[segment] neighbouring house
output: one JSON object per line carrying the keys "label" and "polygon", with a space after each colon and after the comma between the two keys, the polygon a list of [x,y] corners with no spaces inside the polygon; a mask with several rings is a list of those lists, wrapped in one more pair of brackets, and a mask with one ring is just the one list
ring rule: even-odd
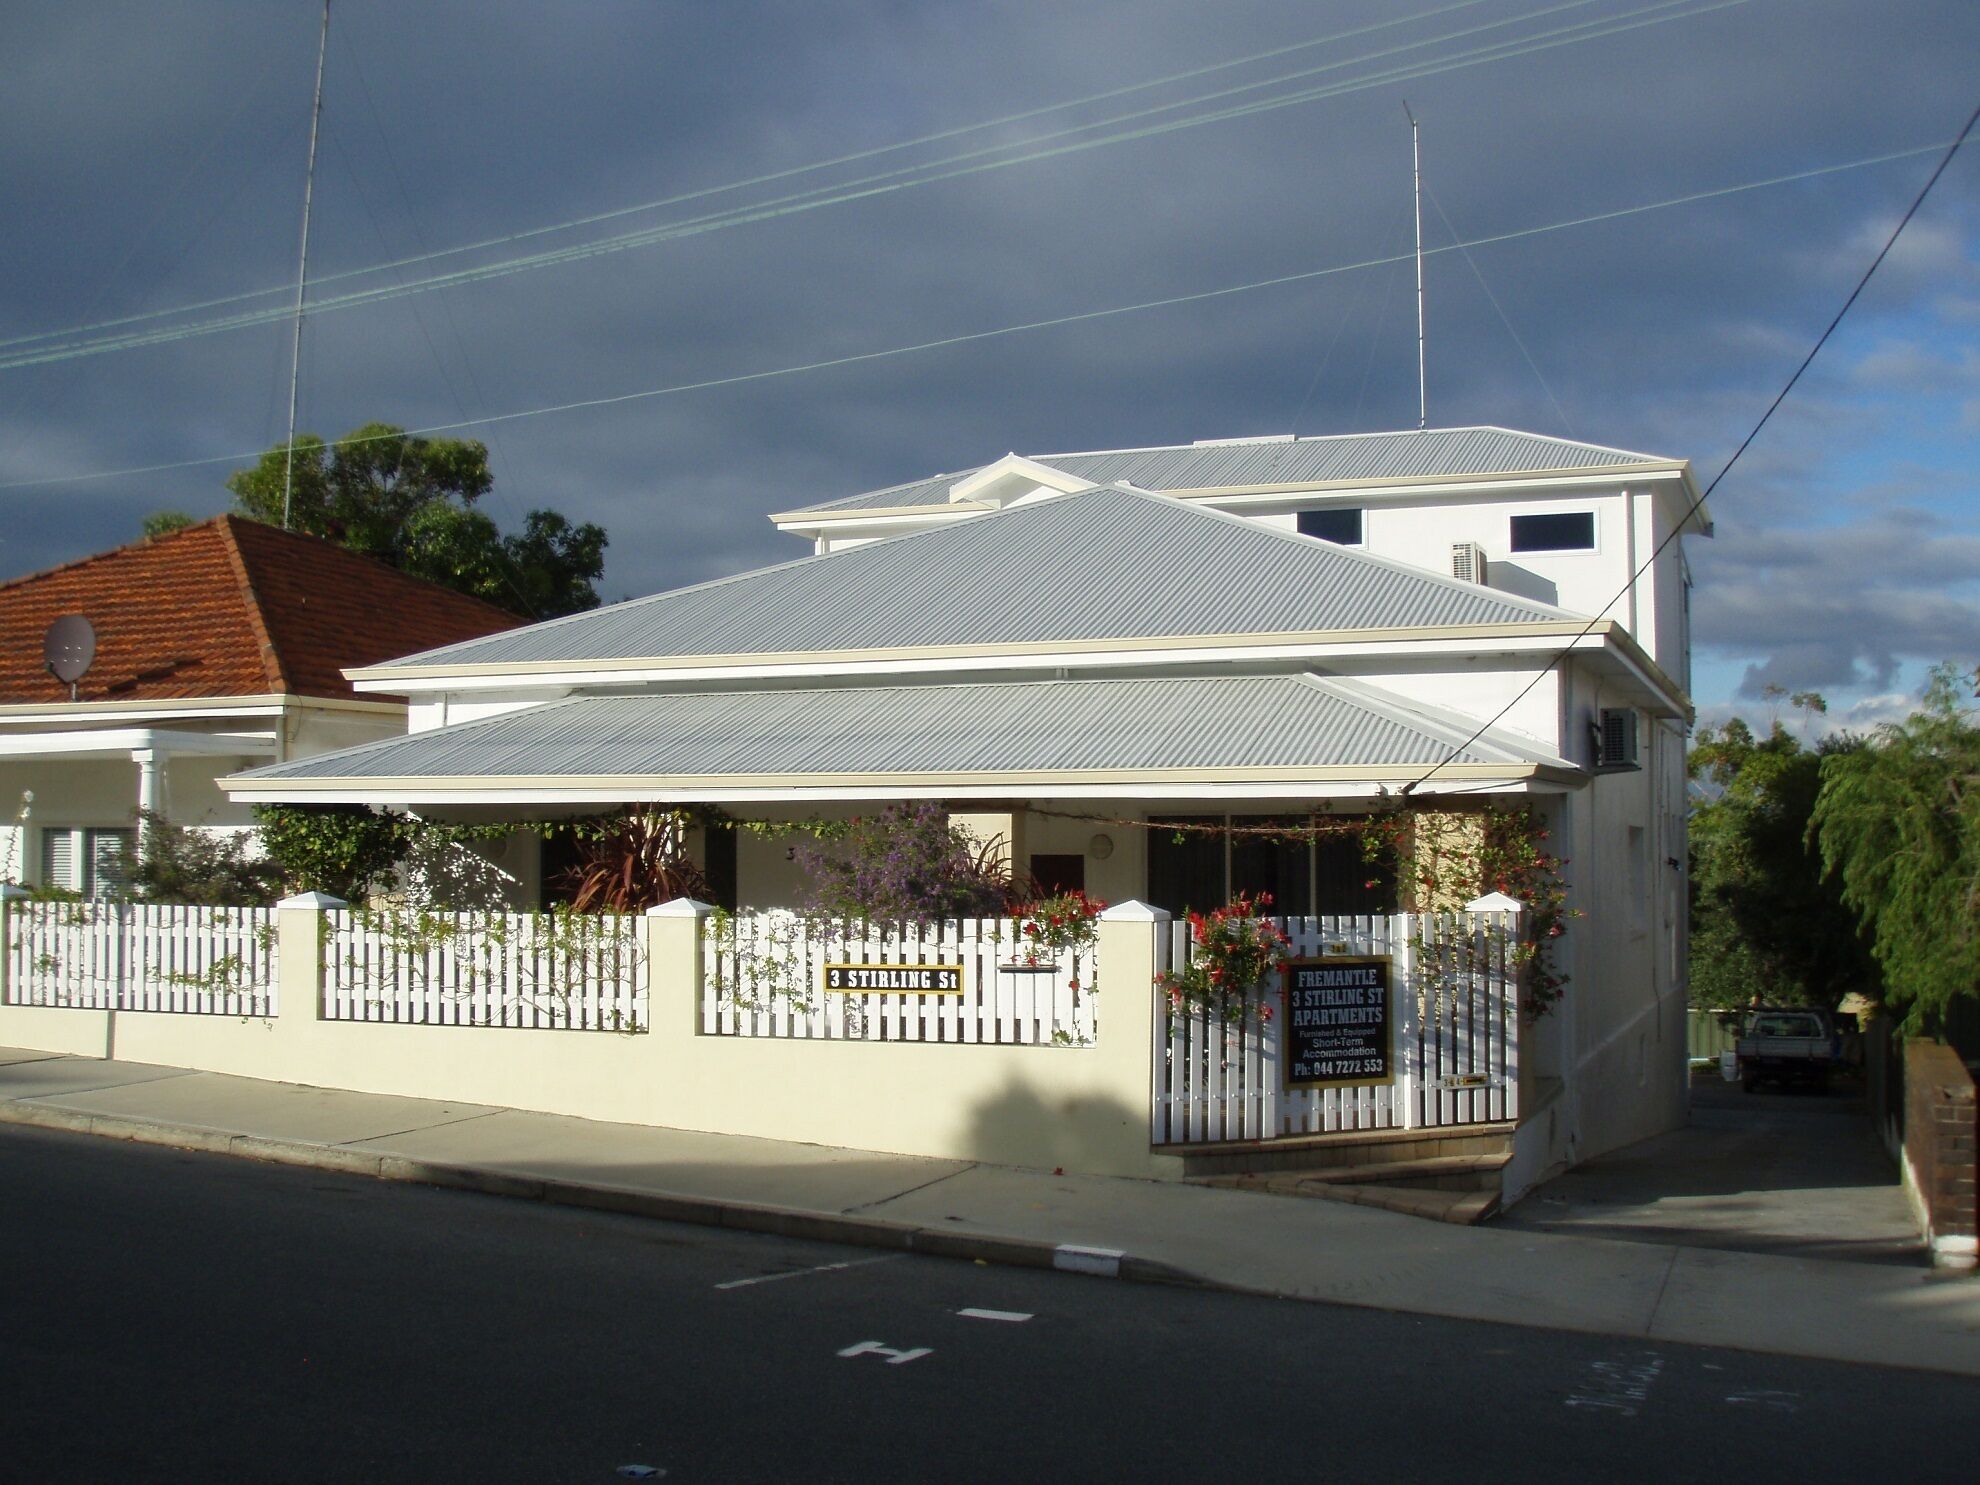
{"label": "neighbouring house", "polygon": [[[1289,914],[1384,912],[1397,891],[1326,840],[1287,846],[1223,827],[1371,813],[1406,791],[1417,808],[1463,819],[1487,800],[1528,804],[1549,829],[1577,915],[1556,950],[1569,993],[1521,1035],[1522,1074],[1546,1089],[1521,1115],[1542,1121],[1546,1162],[1580,1159],[1679,1123],[1685,1102],[1685,740],[1690,721],[1687,535],[1711,534],[1688,462],[1482,426],[1341,437],[1218,440],[1164,448],[1018,457],[772,516],[779,528],[812,543],[810,556],[570,617],[351,668],[356,693],[407,697],[409,734],[255,768],[221,781],[234,800],[347,801],[494,820],[652,801],[715,804],[736,818],[806,820],[929,798],[1043,881],[1175,910],[1262,888]],[[767,907],[798,901],[803,887],[786,839],[711,829],[701,844],[709,878],[730,901]]]}
{"label": "neighbouring house", "polygon": [[[68,889],[88,897],[115,895],[129,866],[141,809],[189,827],[233,831],[252,828],[249,806],[229,800],[214,780],[256,763],[299,759],[405,733],[406,701],[390,694],[359,694],[342,673],[425,644],[451,644],[516,627],[521,621],[505,612],[317,539],[229,515],[0,584],[0,880]],[[55,619],[80,614],[94,628],[95,658],[72,690],[44,664],[44,636]]]}

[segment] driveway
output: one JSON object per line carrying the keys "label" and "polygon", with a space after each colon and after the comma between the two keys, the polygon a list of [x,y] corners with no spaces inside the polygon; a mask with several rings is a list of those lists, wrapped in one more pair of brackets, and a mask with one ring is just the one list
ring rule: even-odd
{"label": "driveway", "polygon": [[1504,1227],[1774,1254],[1892,1264],[1923,1264],[1926,1255],[1899,1182],[1899,1170],[1873,1131],[1859,1081],[1840,1082],[1827,1093],[1784,1091],[1770,1085],[1750,1094],[1711,1073],[1694,1079],[1688,1126],[1599,1158],[1543,1184],[1500,1219]]}

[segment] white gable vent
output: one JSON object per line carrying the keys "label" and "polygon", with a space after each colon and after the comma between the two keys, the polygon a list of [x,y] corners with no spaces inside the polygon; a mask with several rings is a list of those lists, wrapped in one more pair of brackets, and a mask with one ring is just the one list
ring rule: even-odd
{"label": "white gable vent", "polygon": [[1632,708],[1603,708],[1589,727],[1594,769],[1599,772],[1635,771],[1640,767],[1638,743],[1638,713]]}
{"label": "white gable vent", "polygon": [[1453,543],[1451,551],[1451,575],[1458,580],[1484,585],[1488,584],[1488,569],[1486,556],[1481,546],[1473,542]]}

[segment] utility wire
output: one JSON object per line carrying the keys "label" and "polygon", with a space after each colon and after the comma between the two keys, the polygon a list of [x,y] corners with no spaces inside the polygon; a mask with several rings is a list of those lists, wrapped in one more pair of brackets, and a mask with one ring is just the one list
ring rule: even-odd
{"label": "utility wire", "polygon": [[[753,372],[682,383],[405,430],[414,434],[429,434],[801,374],[1151,310],[1205,301],[1407,261],[1414,255],[1395,254],[1207,290],[954,335],[918,343]],[[1943,146],[1935,145],[1879,155],[1525,228],[1513,229],[1470,240],[1469,247],[1487,246],[1610,221],[1937,152]],[[161,472],[258,459],[263,450],[252,451],[49,478],[0,483],[0,491]],[[1426,258],[1459,250],[1459,244],[1426,249]]]}
{"label": "utility wire", "polygon": [[[1482,0],[1457,0],[1433,9],[1119,87],[833,157],[472,242],[416,254],[318,276],[319,285],[510,244],[821,171],[1033,119],[1233,69],[1486,3]],[[285,284],[57,330],[0,339],[0,348],[236,303],[288,291]]]}
{"label": "utility wire", "polygon": [[[1007,147],[995,146],[826,188],[533,255],[321,299],[311,303],[312,313],[365,306],[435,289],[460,286],[634,248],[783,217],[825,207],[1179,131],[1380,86],[1517,57],[1748,3],[1744,0],[1658,0],[1618,19],[1577,23],[1516,42],[1496,43],[1467,52],[1288,94],[1042,148],[1031,146],[1185,106],[1170,104],[1024,141],[1027,152],[1003,158],[979,159]],[[174,327],[21,350],[0,357],[0,371],[194,338],[280,319],[280,311],[265,308]],[[1592,0],[1569,0],[1555,10],[1586,4]],[[1247,84],[1218,97],[1268,84]],[[1337,63],[1315,72],[1352,64]]]}
{"label": "utility wire", "polygon": [[1480,287],[1551,403],[1566,433],[1571,437],[1576,436],[1573,426],[1560,401],[1484,276],[1474,256],[1463,242],[1433,189],[1426,184],[1425,188],[1440,218],[1471,269]]}
{"label": "utility wire", "polygon": [[1407,799],[1417,788],[1447,766],[1502,719],[1574,650],[1603,620],[1602,616],[1625,598],[1660,555],[1679,538],[1690,518],[1695,515],[1761,433],[1844,319],[1973,130],[1980,117],[1980,106],[1976,106],[1956,139],[1952,142],[1841,306],[1760,417],[1717,474],[1619,590],[1583,628],[1496,713],[1429,770],[1400,790],[1400,798]]}

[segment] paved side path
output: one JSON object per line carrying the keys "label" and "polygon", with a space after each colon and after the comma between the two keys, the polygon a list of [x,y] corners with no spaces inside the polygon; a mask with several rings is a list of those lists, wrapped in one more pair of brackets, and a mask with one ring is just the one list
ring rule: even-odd
{"label": "paved side path", "polygon": [[1911,1269],[1497,1228],[1460,1228],[1342,1204],[1159,1183],[1040,1172],[297,1086],[169,1068],[0,1049],[0,1121],[28,1123],[701,1222],[987,1259],[1197,1282],[1256,1293],[1396,1310],[1980,1375],[1980,1282]]}

